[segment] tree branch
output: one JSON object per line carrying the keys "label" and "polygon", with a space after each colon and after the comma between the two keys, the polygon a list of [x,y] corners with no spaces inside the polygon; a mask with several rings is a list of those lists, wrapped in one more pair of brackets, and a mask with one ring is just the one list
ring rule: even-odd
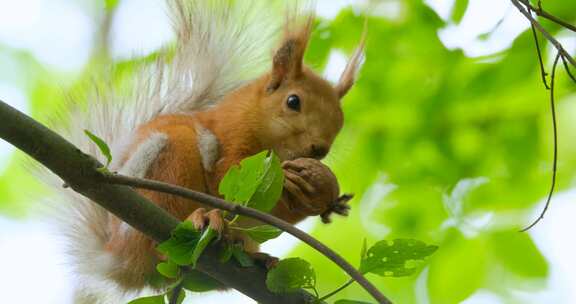
{"label": "tree branch", "polygon": [[[553,148],[554,152],[553,156],[552,175],[552,179],[550,189],[548,193],[544,207],[537,218],[530,224],[521,230],[523,232],[530,229],[542,220],[550,205],[556,182],[558,150],[557,147],[557,126],[555,108],[554,92],[555,74],[557,65],[560,59],[561,59],[565,69],[570,78],[576,82],[576,80],[570,71],[568,62],[576,67],[576,62],[557,40],[543,28],[541,24],[532,16],[531,12],[534,11],[538,15],[558,24],[572,31],[576,32],[576,27],[546,12],[542,9],[540,1],[538,1],[538,7],[532,6],[529,0],[511,0],[512,3],[530,22],[537,50],[541,73],[544,84],[550,91],[550,101],[553,129]],[[538,29],[547,40],[558,50],[553,65],[550,86],[549,88],[546,82],[546,73],[544,69],[537,36],[535,30]],[[527,10],[520,4],[521,2]]]}
{"label": "tree branch", "polygon": [[[546,89],[550,89],[547,83],[547,82],[546,78],[547,74],[545,70],[541,52],[538,37],[536,31],[536,30],[533,24],[531,24],[531,29],[533,36],[537,52],[542,80]],[[531,6],[527,5],[529,14],[531,11]]]}
{"label": "tree branch", "polygon": [[572,80],[572,81],[576,83],[576,77],[572,74],[565,58],[563,57],[561,57],[565,70],[568,75]]}
{"label": "tree branch", "polygon": [[391,303],[388,299],[356,269],[338,254],[308,234],[288,223],[276,217],[252,208],[245,207],[241,205],[228,202],[222,199],[200,192],[195,191],[182,187],[158,181],[136,178],[113,174],[104,175],[104,180],[110,183],[125,185],[176,195],[216,208],[255,219],[276,227],[292,235],[301,240],[331,260],[345,271],[367,291],[380,303]]}
{"label": "tree branch", "polygon": [[576,67],[576,60],[570,56],[570,55],[563,47],[551,34],[546,31],[538,21],[533,18],[531,14],[527,11],[519,1],[524,1],[522,0],[510,0],[514,6],[518,9],[519,12],[523,14],[536,29],[541,32],[544,37],[557,49],[561,56],[567,59],[572,65]]}
{"label": "tree branch", "polygon": [[[0,137],[18,148],[45,166],[58,176],[73,189],[106,209],[130,225],[158,242],[168,239],[172,230],[178,225],[179,221],[167,212],[137,193],[129,187],[102,182],[102,174],[95,169],[103,166],[92,157],[85,154],[59,135],[27,116],[6,104],[0,100]],[[266,274],[264,269],[257,267],[242,267],[231,261],[222,264],[217,258],[217,248],[209,246],[199,260],[197,265],[198,269],[226,285],[243,293],[261,303],[307,303],[315,300],[314,296],[303,290],[294,293],[278,295],[270,292],[265,285]]]}
{"label": "tree branch", "polygon": [[559,51],[556,56],[553,64],[551,77],[550,88],[550,100],[551,112],[553,131],[553,154],[552,177],[551,186],[544,207],[540,213],[537,219],[535,220],[529,225],[520,231],[524,232],[530,229],[543,219],[546,212],[549,207],[551,200],[555,187],[556,182],[558,151],[557,146],[557,126],[555,106],[554,92],[555,84],[556,68],[561,55]]}
{"label": "tree branch", "polygon": [[576,26],[573,25],[567,22],[562,20],[555,16],[543,10],[541,6],[535,7],[534,6],[530,4],[529,0],[518,0],[521,2],[525,5],[527,6],[539,16],[549,20],[561,26],[574,32],[576,32]]}

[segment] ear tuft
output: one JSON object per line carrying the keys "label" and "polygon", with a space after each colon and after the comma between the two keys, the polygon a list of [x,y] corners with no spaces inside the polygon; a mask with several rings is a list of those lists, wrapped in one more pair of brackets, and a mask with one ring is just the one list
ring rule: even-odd
{"label": "ear tuft", "polygon": [[365,22],[361,40],[359,44],[355,50],[352,56],[349,60],[335,88],[340,98],[346,95],[346,94],[351,88],[355,82],[361,66],[364,60],[365,56],[364,51],[367,33],[367,18]]}
{"label": "ear tuft", "polygon": [[300,76],[303,70],[303,59],[305,51],[307,47],[314,21],[314,15],[310,13],[300,16],[287,15],[284,27],[284,35],[279,47],[276,51],[273,57],[273,64],[271,81],[268,87],[269,92],[275,90],[281,85],[283,80],[296,78]]}

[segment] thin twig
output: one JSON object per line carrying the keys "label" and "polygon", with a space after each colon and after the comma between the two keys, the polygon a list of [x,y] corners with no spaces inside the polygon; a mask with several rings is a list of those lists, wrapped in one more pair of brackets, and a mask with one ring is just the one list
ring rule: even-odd
{"label": "thin twig", "polygon": [[338,254],[328,247],[308,234],[288,223],[278,218],[255,209],[228,202],[222,199],[200,192],[195,191],[182,187],[158,181],[131,177],[113,174],[105,174],[104,181],[111,184],[125,185],[140,188],[176,195],[216,208],[252,218],[271,225],[280,229],[294,236],[307,244],[328,258],[341,268],[363,287],[370,295],[380,303],[392,303],[383,294],[356,269]]}
{"label": "thin twig", "polygon": [[549,20],[561,26],[574,32],[576,32],[576,26],[573,25],[547,12],[542,9],[540,1],[538,3],[538,7],[535,7],[530,4],[529,0],[518,0],[521,2],[525,5],[527,6],[539,16]]}
{"label": "thin twig", "polygon": [[557,64],[561,56],[560,52],[558,52],[555,58],[552,69],[550,89],[550,102],[552,119],[553,131],[553,155],[552,178],[551,185],[544,208],[543,209],[537,219],[528,226],[521,230],[523,232],[529,230],[541,220],[542,220],[550,204],[551,200],[555,187],[556,182],[557,162],[557,126],[555,108],[554,92],[555,78],[555,73]]}
{"label": "thin twig", "polygon": [[510,0],[514,6],[518,9],[518,11],[524,15],[538,31],[540,31],[545,38],[557,49],[559,53],[567,59],[572,65],[576,67],[576,60],[570,56],[570,55],[563,47],[551,34],[546,31],[538,21],[534,19],[530,13],[526,10],[525,10],[523,6],[519,1],[523,0]]}
{"label": "thin twig", "polygon": [[[547,74],[545,70],[541,53],[538,37],[536,31],[536,30],[533,24],[531,24],[531,28],[533,35],[537,52],[542,80],[546,89],[548,90],[550,89],[547,83],[547,82],[546,78]],[[531,6],[528,4],[526,4],[529,13],[531,13]]]}
{"label": "thin twig", "polygon": [[354,279],[350,279],[350,280],[338,288],[331,292],[319,298],[318,301],[324,301],[329,298],[338,293],[349,286],[356,281]]}
{"label": "thin twig", "polygon": [[576,83],[576,79],[574,75],[572,74],[565,58],[563,57],[565,56],[561,56],[562,61],[566,72],[571,79]]}

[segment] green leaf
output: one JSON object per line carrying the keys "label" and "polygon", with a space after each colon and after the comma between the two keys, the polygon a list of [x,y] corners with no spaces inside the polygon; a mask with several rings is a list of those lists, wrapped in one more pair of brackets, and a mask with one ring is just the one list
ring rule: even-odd
{"label": "green leaf", "polygon": [[495,256],[503,265],[508,270],[520,276],[531,278],[545,278],[548,273],[548,266],[546,260],[537,248],[529,234],[523,233],[518,233],[514,230],[509,232],[499,232],[493,233],[490,237],[490,244]]}
{"label": "green leaf", "polygon": [[192,267],[194,268],[196,267],[196,263],[201,254],[205,249],[212,239],[214,239],[218,234],[216,231],[210,228],[206,228],[203,232],[192,254]]}
{"label": "green leaf", "polygon": [[221,181],[219,185],[219,193],[224,196],[224,200],[231,201],[238,202],[236,197],[239,190],[238,184],[240,179],[240,170],[239,166],[231,166]]}
{"label": "green leaf", "polygon": [[381,240],[368,249],[366,256],[361,261],[360,271],[364,273],[373,273],[382,276],[387,276],[398,277],[411,275],[416,271],[415,262],[422,260],[436,251],[438,247],[434,245],[428,245],[421,241],[413,239],[396,239],[392,241]]}
{"label": "green leaf", "polygon": [[255,192],[247,204],[247,206],[264,212],[268,212],[276,205],[282,193],[284,177],[279,158],[272,152],[271,155],[264,160],[264,167],[260,182]]}
{"label": "green leaf", "polygon": [[179,270],[178,265],[177,265],[173,262],[171,260],[167,260],[169,261],[159,263],[156,267],[157,271],[164,276],[168,278],[173,278],[171,279],[177,278],[179,274]]}
{"label": "green leaf", "polygon": [[242,267],[249,267],[254,266],[254,262],[252,258],[245,252],[241,246],[240,246],[234,245],[236,246],[232,246],[232,255],[239,263]]}
{"label": "green leaf", "polygon": [[451,18],[455,23],[459,23],[464,15],[468,6],[468,0],[457,0],[454,2],[454,6],[452,12]]}
{"label": "green leaf", "polygon": [[193,270],[185,273],[183,278],[182,285],[184,289],[194,292],[204,292],[213,290],[222,287],[223,285],[211,277],[205,274],[195,270]]}
{"label": "green leaf", "polygon": [[228,244],[219,252],[219,256],[218,259],[221,263],[225,263],[226,262],[232,257],[233,251],[232,245],[228,245]]}
{"label": "green leaf", "polygon": [[112,157],[110,149],[106,142],[99,137],[87,130],[84,130],[84,132],[90,139],[90,140],[96,144],[100,151],[106,158],[107,160],[106,167],[108,167],[112,159]]}
{"label": "green leaf", "polygon": [[231,227],[231,229],[241,230],[247,234],[251,238],[258,243],[262,243],[275,238],[282,234],[283,231],[275,227],[268,225],[260,225],[262,226],[257,226],[249,228],[245,228]]}
{"label": "green leaf", "polygon": [[301,288],[314,288],[316,284],[316,274],[310,263],[300,258],[289,258],[280,261],[277,265],[268,272],[266,282],[267,288],[271,291],[277,293],[288,293],[293,292]]}
{"label": "green leaf", "polygon": [[247,203],[256,190],[263,171],[263,164],[266,157],[267,151],[263,151],[259,153],[244,159],[241,161],[239,166],[232,166],[220,182],[219,189],[220,194],[224,195],[226,200],[241,203]]}
{"label": "green leaf", "polygon": [[[498,276],[493,277],[489,277],[491,253],[488,250],[488,244],[483,238],[467,239],[457,230],[452,228],[446,231],[445,239],[443,242],[442,249],[437,252],[435,258],[430,261],[427,284],[430,298],[430,303],[460,303],[467,299],[479,289],[483,287],[485,283],[491,280],[499,281]],[[501,273],[502,268],[499,264],[496,274]],[[500,280],[507,280],[506,276]]]}
{"label": "green leaf", "polygon": [[115,9],[119,2],[119,0],[105,0],[105,6],[107,10],[111,10]]}
{"label": "green leaf", "polygon": [[236,202],[266,212],[272,209],[279,199],[282,192],[282,186],[284,177],[279,158],[273,152],[267,157],[268,151],[263,151],[241,161],[239,166],[234,166],[230,168],[220,183],[219,190],[226,200]]}
{"label": "green leaf", "polygon": [[182,266],[192,264],[194,251],[200,239],[201,235],[193,226],[192,222],[188,221],[182,221],[172,232],[171,237],[157,246],[157,250],[166,256],[175,263]]}
{"label": "green leaf", "polygon": [[165,304],[165,296],[163,295],[159,295],[155,296],[144,297],[136,299],[135,299],[127,303],[130,304]]}
{"label": "green leaf", "polygon": [[371,303],[362,301],[352,300],[345,299],[341,299],[334,302],[334,304],[373,304]]}

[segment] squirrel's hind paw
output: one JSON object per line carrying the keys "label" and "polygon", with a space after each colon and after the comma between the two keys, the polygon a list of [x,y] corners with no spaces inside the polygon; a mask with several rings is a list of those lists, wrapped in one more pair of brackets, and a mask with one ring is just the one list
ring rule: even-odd
{"label": "squirrel's hind paw", "polygon": [[267,269],[268,270],[272,269],[273,268],[278,264],[279,260],[279,258],[270,255],[270,254],[262,252],[250,252],[249,255],[254,261],[256,264],[261,265]]}
{"label": "squirrel's hind paw", "polygon": [[207,226],[212,229],[216,231],[221,235],[224,230],[226,226],[221,210],[217,209],[213,209],[207,212],[205,208],[198,208],[192,212],[192,213],[187,219],[191,221],[196,229],[201,230]]}

